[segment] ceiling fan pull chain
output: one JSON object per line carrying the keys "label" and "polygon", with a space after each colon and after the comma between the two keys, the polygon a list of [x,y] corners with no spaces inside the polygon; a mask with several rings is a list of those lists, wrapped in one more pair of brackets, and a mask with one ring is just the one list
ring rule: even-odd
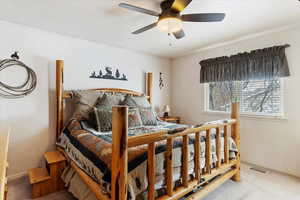
{"label": "ceiling fan pull chain", "polygon": [[172,34],[168,33],[169,45],[171,48],[172,44],[171,35]]}

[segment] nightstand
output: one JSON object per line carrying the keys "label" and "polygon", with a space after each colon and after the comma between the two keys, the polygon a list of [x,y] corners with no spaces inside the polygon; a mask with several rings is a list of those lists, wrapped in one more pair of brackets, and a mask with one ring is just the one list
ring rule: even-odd
{"label": "nightstand", "polygon": [[180,122],[180,117],[169,116],[167,117],[160,117],[161,120],[166,122],[177,123],[179,124]]}

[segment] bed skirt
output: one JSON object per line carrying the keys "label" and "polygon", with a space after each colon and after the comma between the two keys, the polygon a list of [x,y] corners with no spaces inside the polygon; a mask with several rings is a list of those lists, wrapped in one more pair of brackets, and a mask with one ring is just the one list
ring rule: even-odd
{"label": "bed skirt", "polygon": [[96,196],[94,194],[86,184],[71,166],[68,166],[64,171],[61,178],[62,178],[64,182],[66,187],[67,187],[69,192],[75,197],[79,200],[97,200]]}

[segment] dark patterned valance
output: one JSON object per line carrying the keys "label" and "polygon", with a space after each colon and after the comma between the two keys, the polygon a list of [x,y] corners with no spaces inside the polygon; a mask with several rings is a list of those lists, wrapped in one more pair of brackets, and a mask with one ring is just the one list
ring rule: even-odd
{"label": "dark patterned valance", "polygon": [[285,48],[289,47],[289,45],[282,46],[276,46],[268,48],[256,50],[250,52],[242,53],[228,57],[229,56],[204,60],[200,62],[201,67],[200,78],[200,83],[217,82],[223,81],[252,80],[266,80],[275,78],[282,77],[290,76],[290,73],[287,60],[285,53]]}

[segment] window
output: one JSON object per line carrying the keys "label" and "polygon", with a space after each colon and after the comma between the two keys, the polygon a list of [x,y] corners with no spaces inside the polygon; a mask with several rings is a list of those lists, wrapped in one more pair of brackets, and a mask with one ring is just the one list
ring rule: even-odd
{"label": "window", "polygon": [[263,80],[241,81],[216,82],[207,84],[206,93],[206,110],[209,111],[230,112],[231,106],[231,102],[236,101],[240,102],[241,109],[241,113],[248,114],[262,115],[281,116],[283,111],[282,106],[282,95],[281,91],[282,87],[281,80],[279,79],[275,79],[273,80]]}

